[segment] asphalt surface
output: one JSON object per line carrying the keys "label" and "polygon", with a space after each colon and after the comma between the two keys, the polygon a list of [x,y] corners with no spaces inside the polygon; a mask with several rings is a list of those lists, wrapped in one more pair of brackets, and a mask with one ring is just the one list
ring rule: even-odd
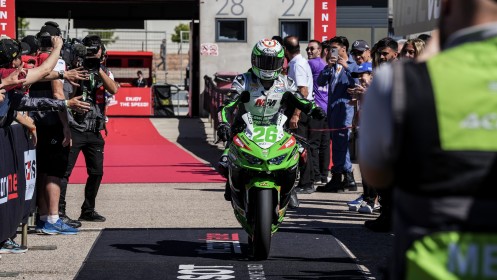
{"label": "asphalt surface", "polygon": [[[224,186],[220,184],[170,184],[102,184],[97,200],[97,211],[106,217],[107,221],[103,223],[84,222],[80,233],[75,236],[45,236],[32,233],[28,234],[29,251],[25,254],[13,255],[4,254],[0,260],[0,278],[11,279],[107,279],[152,279],[156,273],[149,269],[150,274],[143,273],[135,277],[130,274],[116,274],[108,275],[96,273],[98,266],[119,268],[123,270],[131,264],[141,262],[130,255],[121,263],[111,265],[106,262],[117,256],[122,259],[118,254],[104,258],[105,246],[121,240],[123,244],[131,244],[123,238],[130,232],[139,234],[132,237],[133,243],[146,244],[161,244],[171,232],[180,232],[179,236],[185,236],[201,229],[205,232],[237,232],[242,237],[243,232],[233,215],[230,204],[223,199]],[[289,211],[280,237],[275,235],[275,239],[288,240],[289,246],[284,252],[287,259],[279,260],[278,267],[293,263],[292,256],[302,259],[311,267],[317,256],[322,256],[320,265],[328,267],[338,262],[334,256],[356,269],[334,267],[347,273],[333,275],[326,271],[322,274],[309,274],[304,278],[298,275],[285,275],[274,277],[267,275],[267,279],[382,279],[382,271],[386,264],[393,240],[393,235],[386,233],[374,233],[363,227],[364,221],[376,218],[378,214],[367,215],[349,211],[345,203],[358,197],[362,188],[356,192],[334,193],[318,193],[299,195],[302,203],[298,209]],[[213,144],[212,129],[207,119],[181,119],[151,119],[161,134],[204,162],[215,163],[219,155],[221,146]],[[294,248],[307,248],[304,253],[292,251],[291,245],[298,243],[306,236],[305,231],[312,229],[325,230],[325,240],[311,250],[305,244]],[[79,208],[83,199],[83,185],[69,185],[67,195],[69,217],[79,217]],[[283,245],[275,245],[271,252],[278,256],[282,256]],[[291,238],[285,236],[286,229],[296,232]],[[163,273],[156,277],[163,279],[177,279],[166,277]],[[360,175],[356,167],[355,177],[360,182]],[[240,240],[243,253],[245,240]],[[235,279],[250,279],[239,276]],[[273,271],[272,265],[266,273]],[[177,257],[179,252],[170,254]],[[355,271],[361,271],[361,275],[357,275]],[[161,265],[154,259],[153,263]],[[235,267],[240,264],[229,264]],[[150,235],[151,230],[156,234]]]}

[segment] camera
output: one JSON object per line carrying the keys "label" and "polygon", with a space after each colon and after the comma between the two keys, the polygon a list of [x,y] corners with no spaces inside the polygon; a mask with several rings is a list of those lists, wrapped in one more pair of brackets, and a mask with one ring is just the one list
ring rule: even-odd
{"label": "camera", "polygon": [[93,56],[97,54],[100,48],[101,47],[97,46],[93,45],[95,46],[88,46],[86,47],[87,55],[89,56]]}
{"label": "camera", "polygon": [[75,39],[70,40],[68,39],[64,44],[62,51],[62,58],[71,69],[75,68],[82,67],[89,72],[98,73],[100,66],[100,58],[95,57],[99,50],[100,50],[100,46],[96,45],[90,46],[86,46],[82,44],[79,40]]}
{"label": "camera", "polygon": [[84,68],[84,69],[89,71],[90,72],[98,72],[100,67],[100,59],[95,57],[87,57],[85,58],[84,59],[82,65]]}
{"label": "camera", "polygon": [[47,33],[46,33],[39,35],[39,46],[42,48],[46,48],[54,46],[52,44],[51,35]]}

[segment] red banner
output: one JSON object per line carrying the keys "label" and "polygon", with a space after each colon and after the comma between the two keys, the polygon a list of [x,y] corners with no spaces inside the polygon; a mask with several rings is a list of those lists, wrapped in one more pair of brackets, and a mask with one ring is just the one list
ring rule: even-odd
{"label": "red banner", "polygon": [[314,7],[314,37],[316,40],[323,41],[333,38],[336,34],[336,0],[315,0]]}
{"label": "red banner", "polygon": [[12,38],[16,38],[16,23],[15,4],[15,0],[0,0],[0,35],[4,35]]}
{"label": "red banner", "polygon": [[108,108],[106,114],[110,116],[149,116],[153,115],[152,103],[151,98],[151,88],[123,87],[121,87],[118,92],[118,93],[113,96],[113,98],[108,101]]}

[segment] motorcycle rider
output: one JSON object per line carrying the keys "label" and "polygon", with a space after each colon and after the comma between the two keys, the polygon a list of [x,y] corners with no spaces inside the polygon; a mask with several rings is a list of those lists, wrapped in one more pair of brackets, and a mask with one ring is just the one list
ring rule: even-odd
{"label": "motorcycle rider", "polygon": [[[297,87],[294,81],[285,75],[281,75],[284,61],[284,49],[276,40],[262,39],[253,47],[251,58],[252,68],[247,72],[236,77],[233,82],[231,90],[235,93],[235,97],[220,109],[218,115],[220,123],[217,130],[217,134],[219,139],[225,142],[231,140],[232,136],[244,129],[244,123],[241,117],[245,112],[250,112],[254,123],[259,125],[269,121],[275,115],[282,111],[284,105],[288,105],[293,106],[318,119],[324,119],[325,113],[322,109],[306,99],[298,97]],[[220,172],[224,177],[228,178],[227,169],[229,147],[224,150],[219,163],[219,168]],[[226,184],[225,195],[225,200],[230,200],[230,189],[228,184]],[[299,204],[295,194],[292,192],[294,204],[295,207]],[[236,115],[234,115],[235,108],[237,111]],[[251,94],[243,93],[247,92]]]}

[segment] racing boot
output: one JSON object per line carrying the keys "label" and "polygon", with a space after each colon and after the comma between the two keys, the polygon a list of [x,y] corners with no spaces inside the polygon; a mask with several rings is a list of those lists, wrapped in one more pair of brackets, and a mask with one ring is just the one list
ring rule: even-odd
{"label": "racing boot", "polygon": [[232,200],[231,195],[231,188],[229,182],[227,181],[225,185],[225,188],[224,197],[226,201],[230,201]]}
{"label": "racing boot", "polygon": [[342,174],[344,175],[343,188],[344,190],[353,191],[357,191],[357,187],[352,170],[351,172],[346,172]]}
{"label": "racing boot", "polygon": [[291,192],[290,196],[290,200],[288,206],[291,209],[295,209],[299,207],[299,201],[295,190],[294,188]]}
{"label": "racing boot", "polygon": [[226,148],[218,163],[218,171],[223,177],[228,178],[229,173],[228,166],[228,154],[229,150],[227,149]]}

